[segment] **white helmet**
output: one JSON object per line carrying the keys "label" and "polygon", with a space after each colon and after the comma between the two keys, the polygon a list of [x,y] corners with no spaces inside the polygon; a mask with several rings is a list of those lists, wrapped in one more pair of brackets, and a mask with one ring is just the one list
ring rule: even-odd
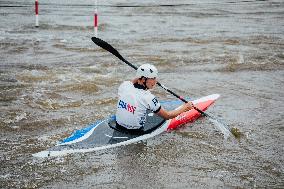
{"label": "white helmet", "polygon": [[137,70],[136,75],[137,78],[141,78],[143,76],[147,78],[156,78],[158,76],[158,72],[155,66],[154,66],[150,64],[145,64],[141,65]]}

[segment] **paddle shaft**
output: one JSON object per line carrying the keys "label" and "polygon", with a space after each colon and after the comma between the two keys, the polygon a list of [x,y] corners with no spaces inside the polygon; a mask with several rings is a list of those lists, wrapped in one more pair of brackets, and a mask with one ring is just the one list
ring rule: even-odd
{"label": "paddle shaft", "polygon": [[[138,69],[137,67],[129,62],[123,57],[122,57],[120,53],[109,44],[106,42],[96,37],[92,37],[92,41],[99,46],[104,49],[108,51],[121,60],[128,65],[136,70]],[[175,93],[176,92],[171,91],[170,89],[163,85],[159,82],[157,82],[157,86],[158,85],[168,92],[182,101],[186,103],[189,102],[183,98]],[[212,118],[214,118],[201,110],[195,107],[193,108],[198,111],[198,112],[204,116],[207,116]]]}
{"label": "paddle shaft", "polygon": [[[187,103],[189,102],[182,97],[178,95],[177,94],[166,87],[159,82],[157,82],[157,86],[158,85],[168,92],[182,101],[186,103]],[[196,107],[194,106],[193,108],[198,111],[198,112],[204,116],[210,116],[204,112]]]}

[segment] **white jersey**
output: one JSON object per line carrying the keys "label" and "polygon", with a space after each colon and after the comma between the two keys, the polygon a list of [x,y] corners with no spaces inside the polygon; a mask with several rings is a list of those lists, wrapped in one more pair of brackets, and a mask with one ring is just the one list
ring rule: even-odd
{"label": "white jersey", "polygon": [[145,111],[150,110],[156,113],[157,112],[161,109],[161,106],[159,102],[156,98],[150,91],[141,89],[135,88],[132,82],[130,81],[124,81],[120,86],[118,89],[118,95],[119,97],[117,106],[116,119],[117,123],[122,126],[128,129],[138,129],[144,126],[146,119],[147,113]]}

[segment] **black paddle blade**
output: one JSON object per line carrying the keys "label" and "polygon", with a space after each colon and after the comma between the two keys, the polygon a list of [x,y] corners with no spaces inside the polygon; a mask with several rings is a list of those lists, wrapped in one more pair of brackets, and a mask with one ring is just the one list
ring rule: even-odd
{"label": "black paddle blade", "polygon": [[108,51],[119,58],[120,59],[124,59],[119,53],[116,49],[115,49],[109,44],[101,39],[100,39],[96,37],[93,37],[91,38],[94,43],[104,49]]}
{"label": "black paddle blade", "polygon": [[117,57],[124,62],[136,70],[137,70],[137,67],[130,63],[120,55],[120,54],[116,49],[106,42],[101,39],[100,39],[96,37],[93,37],[91,38],[94,43],[104,49],[113,54],[113,55]]}

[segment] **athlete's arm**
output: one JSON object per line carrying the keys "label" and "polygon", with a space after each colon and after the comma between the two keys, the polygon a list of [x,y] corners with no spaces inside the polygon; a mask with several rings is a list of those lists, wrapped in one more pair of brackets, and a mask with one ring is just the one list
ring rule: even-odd
{"label": "athlete's arm", "polygon": [[189,102],[183,105],[179,108],[174,110],[169,111],[165,110],[162,106],[161,108],[156,114],[163,118],[167,120],[170,119],[174,118],[180,114],[193,108],[193,106],[192,102]]}

